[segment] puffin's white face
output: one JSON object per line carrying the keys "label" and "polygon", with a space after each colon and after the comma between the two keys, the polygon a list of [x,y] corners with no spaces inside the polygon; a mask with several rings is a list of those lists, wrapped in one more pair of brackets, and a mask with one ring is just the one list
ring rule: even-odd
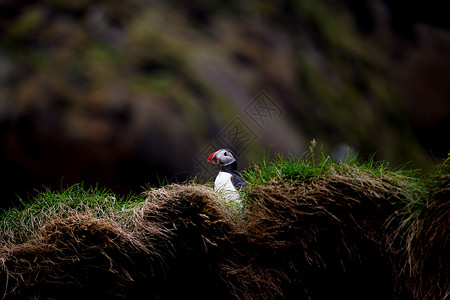
{"label": "puffin's white face", "polygon": [[233,154],[230,150],[226,149],[221,149],[209,155],[209,156],[207,161],[211,163],[218,164],[222,166],[225,166],[230,164],[236,161],[236,160]]}

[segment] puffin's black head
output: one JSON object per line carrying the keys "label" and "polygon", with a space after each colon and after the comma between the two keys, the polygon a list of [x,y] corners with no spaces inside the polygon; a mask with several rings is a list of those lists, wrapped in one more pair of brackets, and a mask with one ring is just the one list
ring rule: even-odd
{"label": "puffin's black head", "polygon": [[225,166],[230,165],[235,162],[236,162],[236,159],[232,151],[228,149],[221,149],[217,151],[210,154],[207,160],[208,162],[222,166]]}

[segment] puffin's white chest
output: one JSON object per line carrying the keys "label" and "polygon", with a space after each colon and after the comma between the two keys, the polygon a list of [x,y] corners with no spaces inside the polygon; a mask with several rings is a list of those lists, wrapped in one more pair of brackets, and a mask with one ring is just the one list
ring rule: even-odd
{"label": "puffin's white chest", "polygon": [[218,175],[215,180],[214,190],[217,192],[223,193],[225,197],[229,200],[235,201],[240,203],[240,200],[239,193],[233,185],[232,181],[231,180],[232,174],[225,172],[220,171]]}

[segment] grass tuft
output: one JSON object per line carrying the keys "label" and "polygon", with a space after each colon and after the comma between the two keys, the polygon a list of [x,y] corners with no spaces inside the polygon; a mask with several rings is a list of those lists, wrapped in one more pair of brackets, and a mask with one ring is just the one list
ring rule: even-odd
{"label": "grass tuft", "polygon": [[0,216],[0,246],[14,245],[26,242],[37,238],[37,234],[44,225],[53,219],[68,218],[82,214],[94,218],[108,218],[113,219],[122,218],[134,207],[145,200],[145,194],[135,195],[130,195],[126,197],[118,197],[108,189],[96,187],[98,186],[85,188],[82,184],[75,184],[59,191],[46,190],[34,198],[27,202],[21,200],[21,206],[3,210]]}

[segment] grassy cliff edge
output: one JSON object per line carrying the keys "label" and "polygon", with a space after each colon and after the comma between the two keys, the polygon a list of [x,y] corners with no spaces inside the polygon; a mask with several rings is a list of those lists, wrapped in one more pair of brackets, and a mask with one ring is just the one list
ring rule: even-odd
{"label": "grassy cliff edge", "polygon": [[387,164],[371,161],[362,163],[353,157],[344,162],[335,162],[328,157],[311,155],[303,158],[283,157],[263,161],[244,173],[250,188],[243,193],[244,204],[242,208],[227,204],[210,186],[192,183],[167,185],[139,195],[121,198],[106,190],[76,185],[58,192],[46,191],[31,202],[4,212],[0,220],[0,284],[5,299],[73,299],[77,298],[178,299],[324,299],[336,298],[357,299],[444,299],[450,295],[449,271],[450,185],[450,159],[433,172],[425,175],[405,170],[392,170]]}

